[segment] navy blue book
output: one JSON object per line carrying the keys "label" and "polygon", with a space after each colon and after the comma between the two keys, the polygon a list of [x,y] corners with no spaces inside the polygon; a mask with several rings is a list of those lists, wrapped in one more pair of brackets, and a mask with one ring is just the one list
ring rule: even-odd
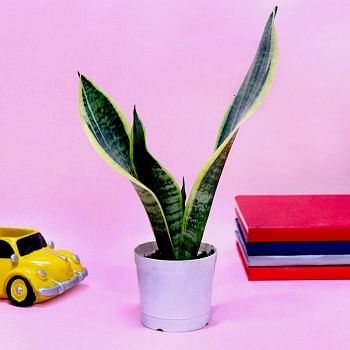
{"label": "navy blue book", "polygon": [[254,256],[273,255],[282,255],[286,256],[297,255],[331,255],[350,254],[350,241],[315,241],[309,242],[310,241],[295,242],[247,242],[242,229],[238,220],[236,218],[237,232],[242,242],[248,255]]}

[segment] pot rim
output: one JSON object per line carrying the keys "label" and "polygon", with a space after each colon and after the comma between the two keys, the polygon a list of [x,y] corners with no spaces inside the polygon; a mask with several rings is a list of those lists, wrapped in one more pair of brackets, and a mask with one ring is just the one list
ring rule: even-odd
{"label": "pot rim", "polygon": [[197,263],[197,265],[199,261],[204,261],[209,260],[216,259],[217,253],[217,249],[214,245],[204,242],[201,243],[199,251],[203,250],[208,251],[214,250],[214,253],[210,254],[209,256],[191,259],[179,259],[175,260],[162,259],[158,259],[147,257],[143,254],[152,253],[157,249],[157,245],[155,241],[147,241],[149,242],[142,243],[138,245],[134,248],[134,252],[135,258],[149,261],[162,262],[166,264],[186,263],[189,264]]}

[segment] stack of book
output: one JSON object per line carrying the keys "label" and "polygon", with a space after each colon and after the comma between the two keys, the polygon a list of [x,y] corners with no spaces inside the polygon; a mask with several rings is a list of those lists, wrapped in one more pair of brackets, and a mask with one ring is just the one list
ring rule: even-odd
{"label": "stack of book", "polygon": [[236,196],[237,249],[249,280],[278,280],[309,279],[350,279],[350,195],[286,195],[282,196]]}

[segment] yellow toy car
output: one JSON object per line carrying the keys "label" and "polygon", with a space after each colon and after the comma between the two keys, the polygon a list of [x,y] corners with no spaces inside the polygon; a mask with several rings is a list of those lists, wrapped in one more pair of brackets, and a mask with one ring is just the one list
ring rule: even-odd
{"label": "yellow toy car", "polygon": [[0,298],[8,298],[15,306],[29,306],[33,304],[42,302],[61,294],[83,280],[88,274],[87,269],[82,266],[78,256],[66,250],[54,250],[53,243],[47,244],[43,236],[37,230],[17,228],[0,228]]}

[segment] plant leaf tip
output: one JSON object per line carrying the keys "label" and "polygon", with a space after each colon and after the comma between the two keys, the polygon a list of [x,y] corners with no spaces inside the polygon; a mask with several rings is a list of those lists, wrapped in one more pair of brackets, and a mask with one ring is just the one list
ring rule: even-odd
{"label": "plant leaf tip", "polygon": [[136,109],[136,105],[134,105],[133,110],[133,114],[134,122],[135,120],[138,121],[139,119],[138,114]]}
{"label": "plant leaf tip", "polygon": [[81,75],[79,71],[77,71],[78,77],[81,78]]}
{"label": "plant leaf tip", "polygon": [[143,126],[136,109],[136,105],[134,105],[133,112],[133,127],[136,127],[138,130],[141,126],[141,130]]}
{"label": "plant leaf tip", "polygon": [[276,5],[273,11],[273,16],[275,19],[278,10],[278,6]]}

